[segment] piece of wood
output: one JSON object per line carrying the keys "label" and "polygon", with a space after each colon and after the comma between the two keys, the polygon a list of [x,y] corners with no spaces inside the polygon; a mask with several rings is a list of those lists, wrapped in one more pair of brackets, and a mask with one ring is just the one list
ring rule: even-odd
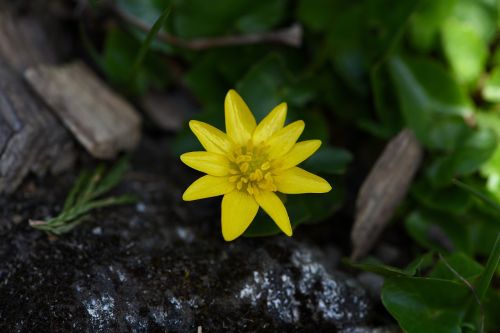
{"label": "piece of wood", "polygon": [[39,100],[15,71],[0,57],[0,194],[13,192],[19,185],[25,176],[31,171],[41,175],[47,171],[58,172],[72,165],[75,158],[73,143],[69,134],[50,111]]}
{"label": "piece of wood", "polygon": [[0,52],[7,64],[21,73],[27,68],[42,63],[55,63],[57,59],[56,51],[57,49],[46,32],[41,22],[36,18],[32,16],[21,16],[15,15],[10,11],[0,9]]}
{"label": "piece of wood", "polygon": [[65,65],[59,66],[40,66],[28,69],[25,73],[25,77],[42,99],[47,103],[90,154],[97,158],[106,159],[114,158],[120,151],[134,149],[139,142],[141,130],[141,118],[137,111],[127,102],[115,93],[106,85],[82,62],[76,62]]}
{"label": "piece of wood", "polygon": [[351,259],[356,260],[366,255],[370,250],[404,198],[414,176],[420,165],[423,155],[423,149],[412,131],[406,128],[390,141],[366,178],[357,197],[355,222],[351,234],[353,249]]}
{"label": "piece of wood", "polygon": [[194,115],[197,107],[187,94],[181,91],[176,91],[165,93],[150,91],[142,98],[141,105],[145,112],[157,126],[166,131],[179,131],[185,122]]}

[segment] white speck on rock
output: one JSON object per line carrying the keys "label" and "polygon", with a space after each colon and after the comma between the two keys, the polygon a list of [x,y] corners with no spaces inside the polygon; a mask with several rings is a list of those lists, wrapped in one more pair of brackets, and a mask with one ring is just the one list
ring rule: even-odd
{"label": "white speck on rock", "polygon": [[91,323],[99,332],[104,330],[110,326],[111,322],[115,320],[114,308],[115,302],[111,296],[107,295],[102,295],[101,297],[88,299],[83,301],[85,307],[87,311],[90,316]]}
{"label": "white speck on rock", "polygon": [[142,213],[144,213],[146,210],[146,205],[142,202],[140,202],[136,204],[136,211]]}
{"label": "white speck on rock", "polygon": [[96,227],[92,229],[92,234],[96,235],[97,236],[103,235],[102,234],[102,228],[100,227]]}
{"label": "white speck on rock", "polygon": [[194,241],[195,237],[195,236],[192,230],[191,229],[180,226],[175,229],[176,233],[179,238],[187,243],[191,243]]}
{"label": "white speck on rock", "polygon": [[150,310],[151,316],[152,316],[154,321],[157,325],[162,326],[162,327],[166,325],[168,319],[166,311],[161,307],[156,307]]}
{"label": "white speck on rock", "polygon": [[288,275],[284,274],[279,275],[272,271],[262,273],[257,271],[253,271],[253,275],[238,293],[239,298],[249,300],[251,305],[255,307],[262,301],[264,302],[268,311],[276,316],[282,321],[286,323],[296,323],[300,318],[299,303],[295,298],[295,286],[292,280]]}

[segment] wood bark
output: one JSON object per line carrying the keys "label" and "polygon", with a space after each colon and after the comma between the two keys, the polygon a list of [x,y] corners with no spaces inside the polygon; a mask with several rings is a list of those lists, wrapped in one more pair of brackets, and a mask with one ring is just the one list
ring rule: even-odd
{"label": "wood bark", "polygon": [[32,93],[16,72],[11,69],[0,57],[0,193],[11,193],[16,189],[26,175],[31,171],[41,175],[48,170],[56,173],[72,165],[75,156],[73,144],[69,134],[46,107]]}
{"label": "wood bark", "polygon": [[59,117],[90,154],[97,158],[107,159],[114,158],[120,151],[134,149],[139,142],[141,130],[141,118],[137,111],[127,102],[115,93],[103,82],[83,63],[78,61],[66,65],[58,66],[49,66],[43,65],[28,69],[25,73],[25,77],[34,89]]}
{"label": "wood bark", "polygon": [[381,233],[406,195],[413,178],[420,165],[423,154],[423,149],[411,130],[405,129],[390,141],[366,178],[357,197],[355,222],[351,234],[353,249],[351,258],[355,260],[365,256],[371,249]]}
{"label": "wood bark", "polygon": [[26,68],[41,63],[54,63],[57,59],[56,50],[40,21],[30,16],[17,16],[7,9],[8,6],[1,6],[0,11],[0,194],[14,192],[25,176],[31,171],[41,175],[48,171],[59,172],[72,165],[75,158],[74,146],[70,134],[50,111],[31,90],[22,78],[22,71]]}

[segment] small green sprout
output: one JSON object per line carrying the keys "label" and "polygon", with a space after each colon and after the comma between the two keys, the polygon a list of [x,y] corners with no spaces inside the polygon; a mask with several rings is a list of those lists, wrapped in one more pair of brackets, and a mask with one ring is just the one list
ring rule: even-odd
{"label": "small green sprout", "polygon": [[93,172],[86,170],[81,173],[66,198],[62,212],[58,216],[44,220],[29,220],[30,226],[37,229],[43,230],[51,234],[60,235],[68,232],[86,219],[92,210],[113,205],[131,204],[137,201],[137,197],[130,195],[124,195],[116,197],[98,198],[107,193],[119,184],[129,166],[128,158],[124,157],[114,165],[109,172],[105,174],[105,168],[104,164],[99,165]]}

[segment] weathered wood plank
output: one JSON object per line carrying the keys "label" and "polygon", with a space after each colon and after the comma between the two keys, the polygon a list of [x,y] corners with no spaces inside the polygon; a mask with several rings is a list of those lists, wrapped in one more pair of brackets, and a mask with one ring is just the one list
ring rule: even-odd
{"label": "weathered wood plank", "polygon": [[57,57],[55,49],[57,49],[46,32],[41,22],[36,18],[32,16],[21,16],[13,15],[11,11],[0,9],[0,52],[7,64],[21,73],[27,68],[37,64],[44,63],[49,64],[56,63]]}
{"label": "weathered wood plank", "polygon": [[351,238],[353,246],[352,259],[357,259],[367,254],[370,250],[404,198],[415,174],[419,167],[423,154],[423,149],[411,130],[405,129],[390,141],[366,178],[357,197],[355,222],[351,234]]}
{"label": "weathered wood plank", "polygon": [[[52,42],[53,33],[48,33],[42,23],[36,18],[30,15],[19,16],[14,14],[11,8],[14,3],[9,5],[4,3],[0,8],[0,194],[13,192],[29,172],[34,172],[41,175],[48,171],[58,172],[70,166],[75,158],[75,154],[73,142],[69,133],[50,111],[32,91],[22,78],[22,71],[27,68],[42,63],[53,63],[57,61],[60,49],[55,47]],[[57,23],[53,28],[57,30]]]}
{"label": "weathered wood plank", "polygon": [[53,172],[57,172],[68,167],[72,164],[75,157],[72,141],[68,133],[61,125],[50,111],[32,93],[16,72],[9,67],[0,56],[0,193],[10,193],[14,191],[28,173],[32,171],[38,174],[42,174],[49,170]]}
{"label": "weathered wood plank", "polygon": [[158,127],[166,131],[177,131],[181,130],[185,122],[193,115],[194,115],[197,107],[185,92],[177,90],[169,93],[161,93],[152,91],[147,93],[141,101],[141,105],[145,112]]}
{"label": "weathered wood plank", "polygon": [[140,137],[141,118],[137,111],[128,103],[109,88],[84,64],[79,61],[65,65],[59,66],[47,66],[43,65],[28,69],[25,73],[25,77],[42,99],[47,103],[90,154],[98,158],[107,159],[115,157],[119,151],[132,149],[138,144]]}

